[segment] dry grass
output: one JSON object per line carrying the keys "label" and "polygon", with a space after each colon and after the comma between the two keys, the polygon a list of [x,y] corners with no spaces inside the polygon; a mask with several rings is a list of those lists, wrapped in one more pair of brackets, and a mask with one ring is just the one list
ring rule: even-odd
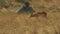
{"label": "dry grass", "polygon": [[[47,12],[47,19],[40,16],[40,17],[33,17],[33,18],[31,18],[29,17],[30,15],[27,15],[27,14],[18,14],[18,13],[14,13],[14,11],[13,12],[8,12],[9,10],[4,10],[2,12],[0,11],[0,34],[60,34],[60,14],[59,11],[57,9],[52,10],[48,9],[48,11],[46,11],[46,9],[44,11]],[[44,8],[42,8],[42,9],[41,8],[39,9],[39,8],[37,8],[35,6],[38,6],[36,5],[37,3],[40,2],[40,0],[38,1],[33,2],[34,0],[32,2],[32,4],[31,5],[35,8],[36,11],[40,10],[40,11],[43,11]],[[46,6],[49,6],[47,8],[48,8],[53,5],[53,4],[52,5],[46,5],[46,4],[44,5],[46,7]],[[45,4],[41,2],[42,4]],[[38,10],[36,10],[36,9],[38,9]],[[55,12],[53,12],[55,10]],[[42,1],[42,0],[41,1]],[[36,2],[36,3],[35,2]],[[12,9],[13,10],[13,9]],[[41,10],[40,9],[41,9]],[[5,11],[5,12],[4,12]]]}

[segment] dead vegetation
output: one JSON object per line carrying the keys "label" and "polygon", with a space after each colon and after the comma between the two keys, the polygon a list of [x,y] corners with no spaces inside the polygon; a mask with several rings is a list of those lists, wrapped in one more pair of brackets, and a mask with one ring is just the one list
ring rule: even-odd
{"label": "dead vegetation", "polygon": [[[23,8],[23,4],[19,3],[16,3],[17,5],[13,4],[17,7],[13,7],[0,9],[0,34],[60,34],[60,10],[59,6],[55,5],[57,4],[54,5],[54,3],[49,4],[51,3],[49,2],[50,3],[45,3],[44,0],[34,0],[36,1],[32,0],[30,6],[31,4],[32,9],[33,8],[36,13],[32,14],[34,15],[30,14],[26,14],[26,12],[24,13],[19,14],[17,13],[18,11],[16,13],[16,11],[19,7],[19,10],[22,6]],[[47,16],[47,20],[46,18],[42,17],[41,16],[40,15],[42,15],[43,13],[45,17]],[[34,16],[34,17],[30,18],[30,16]],[[46,13],[41,12],[44,11]],[[39,15],[40,17],[38,17],[37,16]],[[18,4],[20,6],[17,6]],[[35,19],[35,16],[36,16],[36,17]],[[57,1],[58,0],[56,0],[56,1]],[[54,1],[53,0],[53,2],[54,2]],[[10,1],[10,3],[11,3],[11,2]],[[53,6],[52,7],[52,5],[53,5]],[[40,13],[39,14],[39,12],[40,12]]]}

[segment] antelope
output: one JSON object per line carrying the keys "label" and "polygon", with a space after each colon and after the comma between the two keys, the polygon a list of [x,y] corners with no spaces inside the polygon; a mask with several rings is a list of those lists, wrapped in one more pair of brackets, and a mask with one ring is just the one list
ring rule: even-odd
{"label": "antelope", "polygon": [[35,14],[31,14],[30,17],[39,17],[40,16],[48,18],[47,17],[47,13],[45,12],[38,12]]}

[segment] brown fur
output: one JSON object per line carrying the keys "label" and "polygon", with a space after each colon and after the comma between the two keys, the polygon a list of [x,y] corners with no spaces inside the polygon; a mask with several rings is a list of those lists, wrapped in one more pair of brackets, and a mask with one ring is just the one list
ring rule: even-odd
{"label": "brown fur", "polygon": [[38,12],[35,14],[31,14],[30,18],[31,17],[37,17],[42,16],[43,17],[47,17],[47,13],[45,12]]}

